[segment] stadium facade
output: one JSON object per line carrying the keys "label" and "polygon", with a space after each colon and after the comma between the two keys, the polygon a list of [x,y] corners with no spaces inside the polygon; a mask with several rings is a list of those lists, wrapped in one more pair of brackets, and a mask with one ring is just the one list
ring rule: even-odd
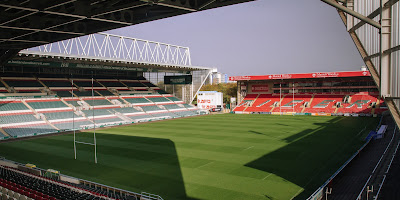
{"label": "stadium facade", "polygon": [[282,74],[251,76],[236,76],[230,77],[230,81],[237,81],[238,89],[238,102],[241,102],[232,110],[236,113],[252,113],[275,114],[294,114],[317,115],[373,116],[381,113],[387,109],[371,76],[368,71],[348,71],[346,72],[322,72],[295,74]]}

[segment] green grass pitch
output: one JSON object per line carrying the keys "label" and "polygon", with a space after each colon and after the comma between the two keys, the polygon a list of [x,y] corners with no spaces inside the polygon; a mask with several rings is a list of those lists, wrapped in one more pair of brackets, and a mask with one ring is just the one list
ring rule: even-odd
{"label": "green grass pitch", "polygon": [[[73,134],[61,135],[0,144],[0,154],[8,159],[24,163],[32,163],[41,168],[59,170],[64,174],[136,192],[147,192],[158,194],[167,200],[178,199],[216,199],[220,200],[249,199],[255,200],[278,199],[305,199],[329,177],[365,142],[363,140],[369,130],[375,129],[378,122],[378,118],[334,117],[299,116],[249,115],[221,114],[179,119],[96,130],[98,146],[98,164],[94,164],[93,147],[85,145],[77,145],[77,161],[73,157]],[[93,133],[77,133],[77,140],[92,142]],[[366,127],[365,131],[359,131]]]}

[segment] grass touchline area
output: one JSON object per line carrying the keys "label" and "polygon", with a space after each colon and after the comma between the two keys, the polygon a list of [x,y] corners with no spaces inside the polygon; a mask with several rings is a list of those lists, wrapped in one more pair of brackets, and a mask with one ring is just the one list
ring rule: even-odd
{"label": "grass touchline area", "polygon": [[[363,140],[370,130],[375,129],[379,120],[375,118],[303,116],[249,115],[222,114],[224,115],[211,115],[102,129],[96,129],[98,160],[98,164],[94,164],[94,151],[92,146],[77,144],[77,160],[74,160],[73,141],[73,134],[59,135],[0,144],[0,154],[8,159],[23,163],[32,163],[41,168],[49,168],[58,170],[64,174],[135,192],[148,192],[157,194],[166,199],[255,199],[304,199],[329,178],[364,142]],[[77,133],[77,140],[85,142],[93,142],[93,133]]]}

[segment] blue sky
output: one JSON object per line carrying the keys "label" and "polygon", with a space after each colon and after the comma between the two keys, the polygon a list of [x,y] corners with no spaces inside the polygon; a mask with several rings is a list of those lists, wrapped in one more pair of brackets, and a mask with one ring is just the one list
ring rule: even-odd
{"label": "blue sky", "polygon": [[330,71],[351,71],[358,70],[364,64],[358,52],[335,9],[318,0],[259,0],[257,1],[188,14],[109,31],[110,33],[190,47],[192,65],[218,68],[220,72],[233,76],[240,75],[255,75],[289,73],[321,72]]}

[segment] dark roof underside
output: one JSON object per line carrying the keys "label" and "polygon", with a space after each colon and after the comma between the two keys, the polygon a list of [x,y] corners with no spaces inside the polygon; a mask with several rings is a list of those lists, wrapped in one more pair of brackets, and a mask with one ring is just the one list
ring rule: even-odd
{"label": "dark roof underside", "polygon": [[245,2],[254,1],[252,0],[68,0],[1,0],[0,5],[0,62],[14,55],[20,50],[49,43],[89,34],[141,23],[183,14],[194,12]]}

